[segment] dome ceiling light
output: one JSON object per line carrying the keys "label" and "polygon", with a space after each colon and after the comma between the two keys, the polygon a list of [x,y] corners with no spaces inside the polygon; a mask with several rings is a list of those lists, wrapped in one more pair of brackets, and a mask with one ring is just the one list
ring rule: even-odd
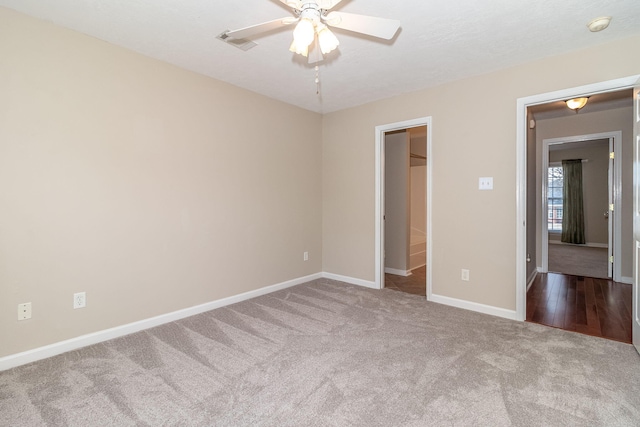
{"label": "dome ceiling light", "polygon": [[593,20],[587,24],[587,26],[591,32],[598,32],[602,31],[608,27],[610,23],[612,18],[609,16],[605,16],[603,17],[599,17]]}
{"label": "dome ceiling light", "polygon": [[587,104],[588,100],[588,97],[578,97],[580,98],[575,98],[565,101],[567,107],[575,111],[576,113]]}

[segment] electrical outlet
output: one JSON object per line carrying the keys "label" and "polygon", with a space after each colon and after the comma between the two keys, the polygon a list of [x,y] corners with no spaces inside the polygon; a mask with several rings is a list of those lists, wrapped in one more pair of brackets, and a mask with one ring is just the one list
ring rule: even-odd
{"label": "electrical outlet", "polygon": [[308,261],[309,259],[309,253],[305,251],[303,254],[303,259],[304,261]]}
{"label": "electrical outlet", "polygon": [[468,269],[462,269],[461,272],[461,280],[465,281],[469,281],[469,277],[470,273]]}
{"label": "electrical outlet", "polygon": [[74,293],[73,298],[73,307],[74,309],[83,308],[86,306],[86,293],[84,292],[80,292],[78,293]]}
{"label": "electrical outlet", "polygon": [[30,319],[32,316],[32,311],[31,302],[26,303],[18,304],[18,320],[23,320]]}

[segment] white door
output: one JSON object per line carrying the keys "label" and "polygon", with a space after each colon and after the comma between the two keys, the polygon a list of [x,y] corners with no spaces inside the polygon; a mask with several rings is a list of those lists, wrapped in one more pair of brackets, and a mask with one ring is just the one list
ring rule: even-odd
{"label": "white door", "polygon": [[634,107],[633,116],[634,122],[633,143],[633,191],[634,221],[633,226],[634,242],[633,285],[632,294],[633,302],[632,337],[632,341],[639,353],[640,351],[640,247],[640,79],[634,89],[633,99]]}

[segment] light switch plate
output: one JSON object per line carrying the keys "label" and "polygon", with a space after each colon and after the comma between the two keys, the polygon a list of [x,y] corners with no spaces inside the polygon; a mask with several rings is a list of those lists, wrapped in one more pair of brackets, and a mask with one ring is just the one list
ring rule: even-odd
{"label": "light switch plate", "polygon": [[493,190],[493,177],[480,177],[479,180],[479,190]]}
{"label": "light switch plate", "polygon": [[18,320],[26,320],[31,318],[32,316],[32,307],[31,302],[26,302],[28,303],[24,303],[18,304]]}

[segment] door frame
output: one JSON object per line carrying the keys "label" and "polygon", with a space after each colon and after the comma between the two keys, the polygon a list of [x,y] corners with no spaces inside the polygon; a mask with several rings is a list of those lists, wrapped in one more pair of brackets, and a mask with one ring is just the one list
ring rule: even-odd
{"label": "door frame", "polygon": [[426,223],[427,233],[426,245],[427,251],[426,288],[427,300],[431,299],[432,277],[431,269],[432,263],[432,167],[433,162],[432,153],[432,116],[419,118],[377,126],[375,128],[375,255],[375,288],[384,289],[384,225],[383,216],[385,171],[384,167],[385,149],[385,133],[420,126],[427,126],[427,156],[426,211],[427,219]]}
{"label": "door frame", "polygon": [[639,79],[640,75],[635,75],[627,77],[581,86],[519,98],[516,104],[516,191],[516,276],[515,280],[516,292],[516,319],[522,321],[526,320],[526,288],[527,284],[526,269],[526,220],[527,206],[526,202],[527,190],[527,183],[526,179],[527,165],[526,151],[527,145],[527,108],[531,106],[601,93],[633,88]]}
{"label": "door frame", "polygon": [[640,354],[640,272],[639,268],[640,254],[640,77],[638,77],[633,89],[633,164],[633,228],[633,238],[634,242],[633,253],[632,304],[632,343]]}
{"label": "door frame", "polygon": [[[548,273],[548,250],[547,213],[548,206],[547,195],[547,181],[545,171],[549,166],[549,149],[551,145],[569,144],[579,142],[604,139],[609,141],[608,148],[609,152],[621,153],[622,131],[610,131],[601,133],[544,139],[542,150],[542,162],[539,169],[541,178],[541,184],[542,192],[539,231],[539,236],[541,244],[541,272]],[[621,257],[622,253],[621,238],[621,191],[622,187],[621,182],[622,178],[621,161],[613,161],[613,170],[608,171],[608,203],[614,203],[614,208],[609,223],[613,222],[613,229],[608,225],[609,242],[613,239],[613,247],[609,244],[609,250],[614,258],[612,277],[614,281],[622,282],[621,271]]]}

